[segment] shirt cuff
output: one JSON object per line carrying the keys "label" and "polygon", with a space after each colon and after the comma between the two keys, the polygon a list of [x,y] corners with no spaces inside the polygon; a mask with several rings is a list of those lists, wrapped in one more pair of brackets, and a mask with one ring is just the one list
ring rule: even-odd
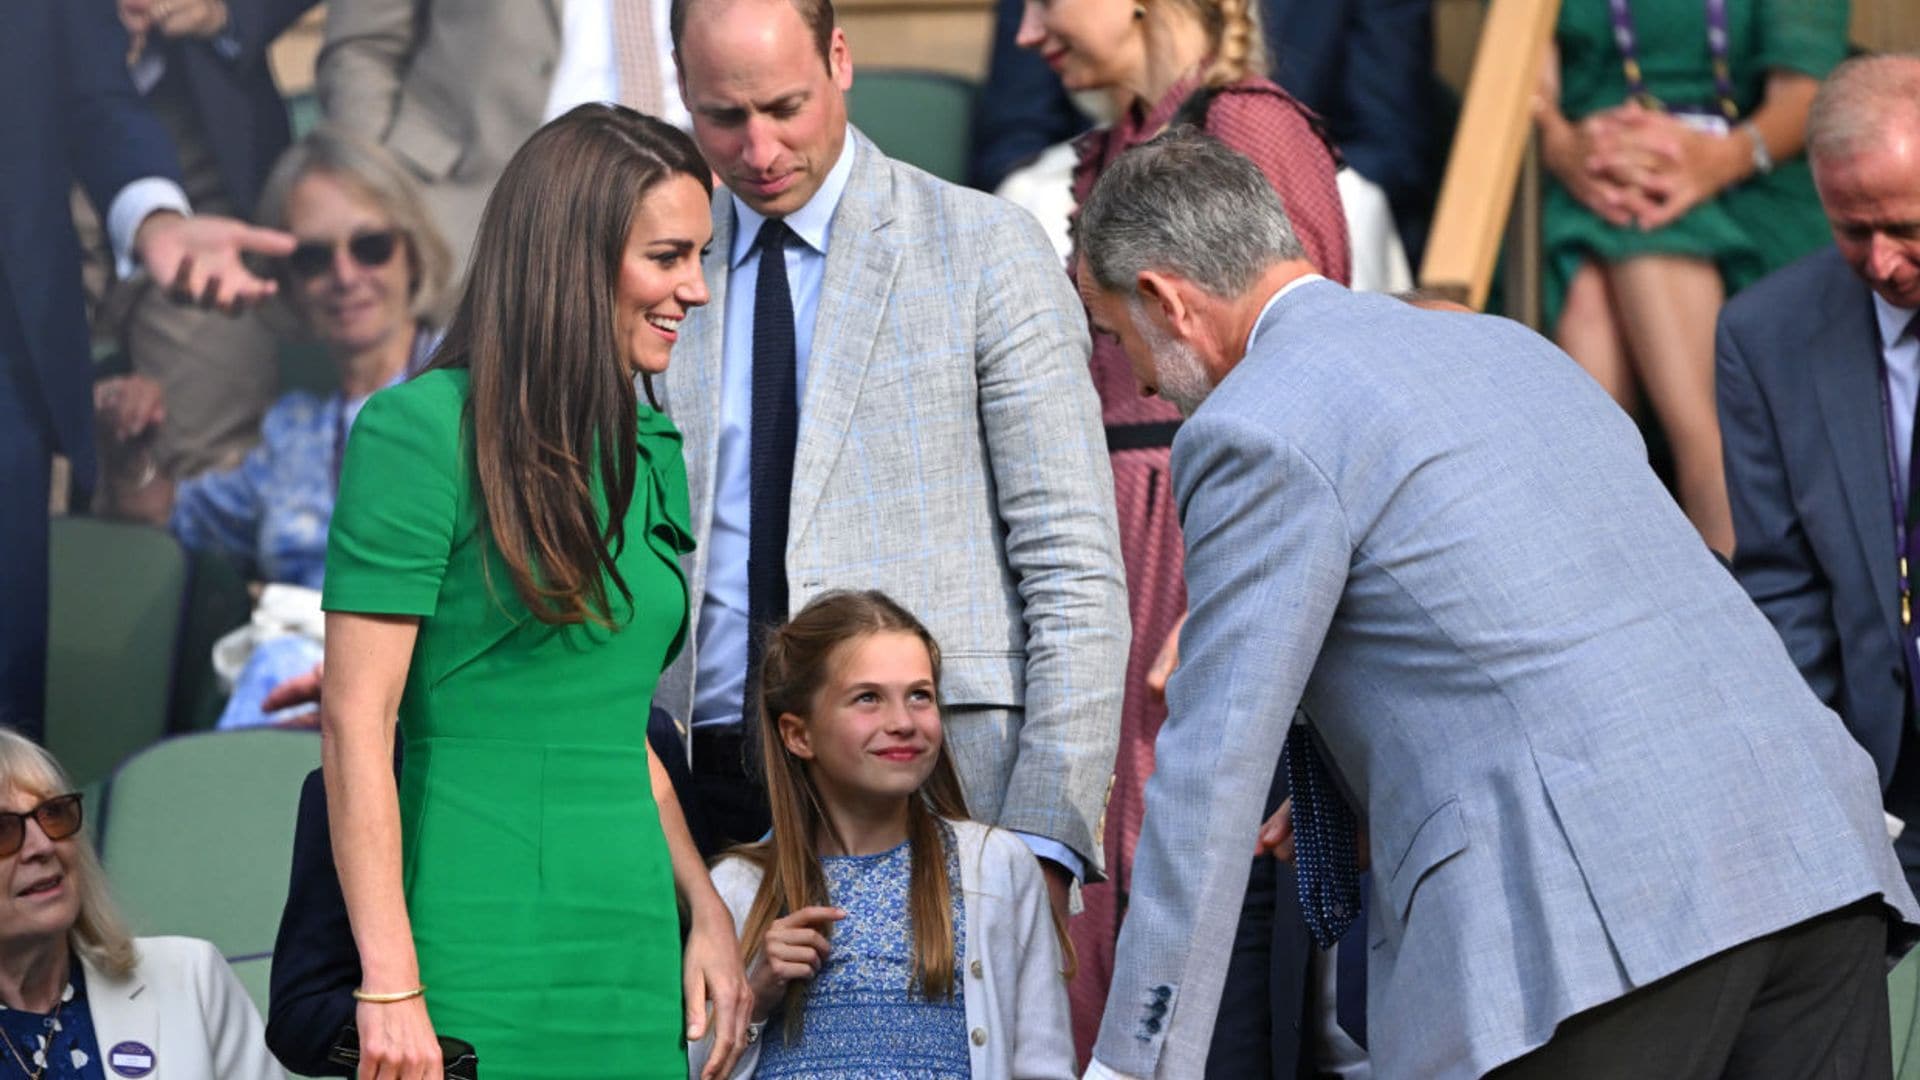
{"label": "shirt cuff", "polygon": [[1082,1080],[1138,1080],[1129,1074],[1120,1073],[1108,1067],[1097,1059],[1092,1059],[1089,1063]]}
{"label": "shirt cuff", "polygon": [[1085,865],[1083,860],[1068,847],[1049,838],[1014,830],[1014,835],[1023,841],[1037,857],[1059,864],[1068,871],[1076,881],[1085,882]]}
{"label": "shirt cuff", "polygon": [[185,215],[192,213],[184,189],[174,181],[163,177],[146,177],[129,183],[116,194],[108,211],[106,225],[115,260],[117,274],[122,279],[130,278],[138,267],[133,245],[139,226],[152,213],[169,210]]}

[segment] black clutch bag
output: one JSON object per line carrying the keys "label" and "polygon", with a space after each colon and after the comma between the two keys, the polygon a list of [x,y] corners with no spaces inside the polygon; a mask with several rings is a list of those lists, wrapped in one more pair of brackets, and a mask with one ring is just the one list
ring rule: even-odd
{"label": "black clutch bag", "polygon": [[[477,1080],[478,1068],[476,1051],[471,1044],[463,1040],[446,1036],[437,1036],[443,1057],[444,1077],[448,1080]],[[356,1025],[348,1022],[328,1054],[328,1062],[356,1068],[360,1059],[359,1040]]]}

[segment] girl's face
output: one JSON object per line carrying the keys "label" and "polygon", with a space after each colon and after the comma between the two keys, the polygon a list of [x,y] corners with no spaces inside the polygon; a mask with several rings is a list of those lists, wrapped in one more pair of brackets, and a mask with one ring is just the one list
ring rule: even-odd
{"label": "girl's face", "polygon": [[665,371],[683,319],[692,308],[705,304],[709,297],[702,274],[701,255],[712,234],[707,191],[694,178],[676,174],[650,188],[636,207],[621,262],[615,296],[615,332],[628,367],[636,373],[659,374]]}
{"label": "girl's face", "polygon": [[1038,52],[1070,91],[1095,90],[1129,83],[1135,71],[1144,64],[1144,43],[1132,0],[1026,0],[1016,38],[1017,45]]}
{"label": "girl's face", "polygon": [[780,717],[781,736],[789,752],[810,764],[810,772],[828,804],[888,804],[904,800],[927,782],[941,751],[943,734],[930,657],[919,636],[904,632],[884,632],[854,639],[840,646],[828,664],[829,680],[815,695],[811,716],[803,719],[788,712]]}

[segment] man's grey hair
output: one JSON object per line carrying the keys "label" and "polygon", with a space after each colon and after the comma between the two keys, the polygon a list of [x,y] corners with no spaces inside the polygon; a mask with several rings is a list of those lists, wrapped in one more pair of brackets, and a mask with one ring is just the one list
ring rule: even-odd
{"label": "man's grey hair", "polygon": [[1824,81],[1813,103],[1808,120],[1806,149],[1810,161],[1832,161],[1853,156],[1884,142],[1887,134],[1901,126],[1920,137],[1920,54],[1906,53],[1857,57],[1841,63]]}
{"label": "man's grey hair", "polygon": [[1263,271],[1278,263],[1307,257],[1276,192],[1254,162],[1195,128],[1182,125],[1121,155],[1106,169],[1080,211],[1076,241],[1089,272],[1103,290],[1131,295],[1138,273],[1150,269],[1183,278],[1216,297],[1229,298],[1243,294]]}

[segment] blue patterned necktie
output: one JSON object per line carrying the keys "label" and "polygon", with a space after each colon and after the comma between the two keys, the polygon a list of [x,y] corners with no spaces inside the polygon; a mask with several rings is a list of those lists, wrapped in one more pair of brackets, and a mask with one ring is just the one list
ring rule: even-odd
{"label": "blue patterned necktie", "polygon": [[756,715],[763,632],[786,620],[790,605],[784,558],[788,533],[793,466],[797,440],[798,412],[794,316],[783,251],[791,232],[781,219],[765,220],[754,243],[759,252],[752,340],[748,594],[749,630],[743,716],[752,732]]}
{"label": "blue patterned necktie", "polygon": [[1291,725],[1283,752],[1292,802],[1291,812],[1295,847],[1295,867],[1300,906],[1311,938],[1320,949],[1330,949],[1356,920],[1361,908],[1356,852],[1356,825],[1354,815],[1329,775],[1305,724]]}

